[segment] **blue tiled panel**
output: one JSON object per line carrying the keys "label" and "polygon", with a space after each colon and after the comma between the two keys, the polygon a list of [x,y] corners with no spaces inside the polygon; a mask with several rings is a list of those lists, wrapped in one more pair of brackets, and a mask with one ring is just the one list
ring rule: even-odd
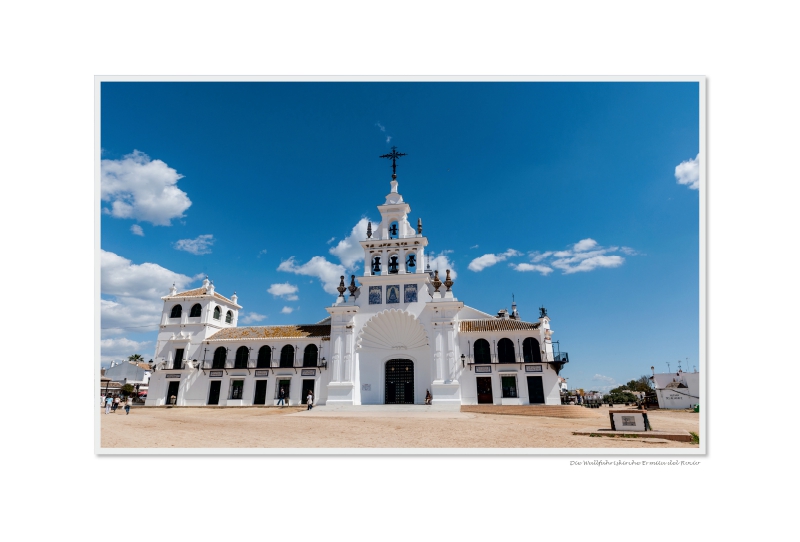
{"label": "blue tiled panel", "polygon": [[382,286],[369,286],[369,304],[382,304]]}
{"label": "blue tiled panel", "polygon": [[405,284],[404,287],[404,302],[407,303],[417,302],[417,284]]}
{"label": "blue tiled panel", "polygon": [[401,303],[400,289],[399,285],[388,285],[386,295],[387,300],[386,301],[387,304],[397,303]]}

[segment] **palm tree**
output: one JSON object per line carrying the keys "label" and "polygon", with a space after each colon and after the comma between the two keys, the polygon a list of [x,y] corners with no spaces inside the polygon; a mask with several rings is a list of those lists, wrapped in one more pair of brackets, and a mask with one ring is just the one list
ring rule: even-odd
{"label": "palm tree", "polygon": [[139,354],[135,354],[128,357],[128,361],[130,361],[135,363],[144,362],[144,358]]}

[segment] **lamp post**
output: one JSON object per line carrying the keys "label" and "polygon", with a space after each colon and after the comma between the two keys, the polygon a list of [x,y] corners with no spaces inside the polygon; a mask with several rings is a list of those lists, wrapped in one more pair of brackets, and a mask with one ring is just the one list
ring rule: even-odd
{"label": "lamp post", "polygon": [[462,369],[465,368],[465,355],[462,353],[460,357],[462,362]]}
{"label": "lamp post", "polygon": [[320,363],[320,367],[323,369],[327,369],[327,365],[326,358],[323,356]]}

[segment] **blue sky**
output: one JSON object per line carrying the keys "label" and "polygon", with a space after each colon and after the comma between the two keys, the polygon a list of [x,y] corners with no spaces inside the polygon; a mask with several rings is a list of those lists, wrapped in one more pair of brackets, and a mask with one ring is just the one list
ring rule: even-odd
{"label": "blue sky", "polygon": [[450,265],[456,274],[455,295],[466,304],[490,313],[510,307],[512,292],[524,320],[535,320],[540,304],[547,307],[557,339],[572,361],[564,370],[572,388],[605,389],[671,365],[697,366],[699,346],[699,195],[695,185],[699,147],[699,92],[697,83],[117,83],[101,84],[102,199],[101,203],[102,354],[104,362],[137,353],[151,359],[162,302],[174,280],[181,287],[196,287],[207,273],[223,296],[236,291],[243,309],[240,324],[266,325],[315,322],[327,316],[324,307],[332,302],[331,281],[341,269],[363,271],[351,243],[369,219],[376,221],[391,178],[391,162],[377,158],[395,145],[408,155],[398,161],[399,190],[411,207],[412,225],[420,216],[438,266]]}

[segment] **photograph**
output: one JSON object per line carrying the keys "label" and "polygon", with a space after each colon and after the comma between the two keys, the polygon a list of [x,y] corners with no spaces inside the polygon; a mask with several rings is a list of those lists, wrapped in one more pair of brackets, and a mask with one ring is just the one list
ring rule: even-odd
{"label": "photograph", "polygon": [[95,77],[95,178],[97,310],[95,448],[97,454],[705,454],[705,263],[705,77],[515,77],[511,78],[403,77]]}

